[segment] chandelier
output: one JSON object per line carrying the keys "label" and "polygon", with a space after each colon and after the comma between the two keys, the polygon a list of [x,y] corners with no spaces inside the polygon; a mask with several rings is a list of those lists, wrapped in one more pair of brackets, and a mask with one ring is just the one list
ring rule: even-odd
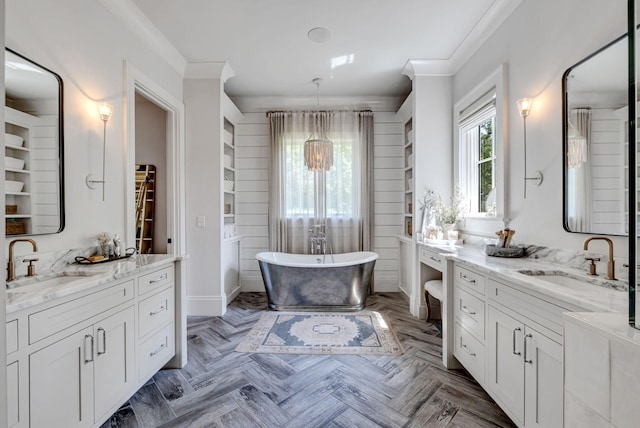
{"label": "chandelier", "polygon": [[317,113],[314,119],[315,122],[314,129],[309,137],[304,144],[304,162],[309,171],[320,172],[328,172],[333,164],[333,144],[325,135],[322,128],[319,124],[320,123],[319,98],[319,89],[322,78],[314,78],[313,82],[317,87]]}

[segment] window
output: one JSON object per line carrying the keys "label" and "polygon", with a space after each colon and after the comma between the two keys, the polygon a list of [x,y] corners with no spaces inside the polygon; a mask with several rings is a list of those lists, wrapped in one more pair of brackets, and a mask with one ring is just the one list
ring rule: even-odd
{"label": "window", "polygon": [[495,147],[495,90],[491,92],[481,99],[479,108],[473,110],[461,121],[459,126],[460,156],[459,183],[468,201],[468,215],[495,215],[495,173],[496,154]]}
{"label": "window", "polygon": [[504,118],[506,65],[501,65],[485,79],[454,105],[454,179],[467,199],[467,210],[465,216],[464,230],[469,233],[490,234],[508,225],[506,209],[507,205],[504,176],[505,167],[504,146],[506,128]]}
{"label": "window", "polygon": [[[269,238],[271,250],[295,253],[309,252],[309,229],[324,227],[331,250],[335,253],[369,250],[371,246],[370,184],[372,180],[373,114],[369,111],[356,112],[350,111],[340,111],[322,112],[269,112],[271,140],[270,153],[270,171]],[[333,164],[328,172],[309,171],[304,161],[304,144],[320,128],[333,144]]]}
{"label": "window", "polygon": [[284,148],[285,154],[285,185],[288,190],[285,205],[285,216],[290,219],[323,217],[321,208],[326,204],[326,218],[350,219],[357,215],[357,198],[353,197],[358,193],[355,189],[358,184],[354,180],[354,147],[356,143],[356,137],[347,135],[341,139],[332,138],[334,157],[334,163],[330,171],[325,174],[310,172],[304,166],[304,142],[310,136],[306,134],[292,133],[289,138],[285,138]]}

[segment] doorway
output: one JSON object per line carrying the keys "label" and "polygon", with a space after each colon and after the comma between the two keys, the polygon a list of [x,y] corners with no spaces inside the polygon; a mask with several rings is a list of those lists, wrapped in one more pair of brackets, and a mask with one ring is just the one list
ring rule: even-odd
{"label": "doorway", "polygon": [[[142,95],[136,92],[135,97],[135,159],[136,181],[136,247],[140,253],[166,254],[168,241],[167,226],[167,164],[166,160],[167,146],[167,111],[161,108]],[[140,183],[138,177],[144,175],[144,181]],[[143,169],[145,174],[140,174]]]}
{"label": "doorway", "polygon": [[[156,229],[163,234],[157,241],[164,241],[163,245],[154,250],[175,257],[175,319],[176,355],[167,366],[174,368],[181,368],[187,363],[186,328],[186,276],[185,173],[184,106],[182,102],[136,68],[130,63],[125,61],[125,134],[126,138],[125,151],[125,238],[127,243],[135,243],[136,229],[136,164],[145,159],[146,164],[152,162],[164,170],[163,177],[164,191],[160,191],[164,199],[155,210],[156,216],[162,213],[165,225]],[[158,152],[152,158],[148,151]]]}

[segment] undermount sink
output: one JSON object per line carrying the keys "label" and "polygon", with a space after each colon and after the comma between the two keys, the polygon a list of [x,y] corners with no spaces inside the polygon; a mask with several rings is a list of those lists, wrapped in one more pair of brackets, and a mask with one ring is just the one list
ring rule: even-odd
{"label": "undermount sink", "polygon": [[581,290],[583,291],[591,287],[598,287],[598,285],[590,283],[580,279],[578,279],[568,274],[557,273],[551,274],[543,272],[521,271],[519,272],[537,279],[555,284],[567,288],[574,290]]}
{"label": "undermount sink", "polygon": [[28,281],[36,281],[25,284],[15,283],[7,283],[7,293],[11,294],[28,293],[36,291],[42,291],[50,289],[58,288],[62,286],[73,282],[85,280],[99,274],[99,272],[80,275],[70,272],[62,272],[42,279],[36,278],[31,279]]}

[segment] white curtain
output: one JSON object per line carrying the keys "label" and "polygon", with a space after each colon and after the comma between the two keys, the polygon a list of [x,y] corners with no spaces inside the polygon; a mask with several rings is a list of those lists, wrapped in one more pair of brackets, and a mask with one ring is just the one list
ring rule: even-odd
{"label": "white curtain", "polygon": [[[373,137],[373,118],[371,112],[355,112],[338,111],[334,112],[268,112],[270,122],[271,152],[269,225],[271,250],[292,253],[310,253],[309,230],[314,224],[326,224],[329,245],[334,254],[371,249],[371,207],[372,199],[370,195]],[[322,127],[327,138],[333,142],[334,164],[328,172],[313,172],[308,170],[304,163],[304,142],[316,131],[316,124]]]}
{"label": "white curtain", "polygon": [[567,169],[567,190],[568,194],[567,203],[567,208],[568,226],[571,231],[576,232],[587,232],[591,230],[592,195],[591,152],[591,145],[592,141],[591,132],[592,112],[590,108],[578,108],[570,110],[569,120],[579,135],[586,143],[580,147],[581,153],[577,157],[581,160]]}

